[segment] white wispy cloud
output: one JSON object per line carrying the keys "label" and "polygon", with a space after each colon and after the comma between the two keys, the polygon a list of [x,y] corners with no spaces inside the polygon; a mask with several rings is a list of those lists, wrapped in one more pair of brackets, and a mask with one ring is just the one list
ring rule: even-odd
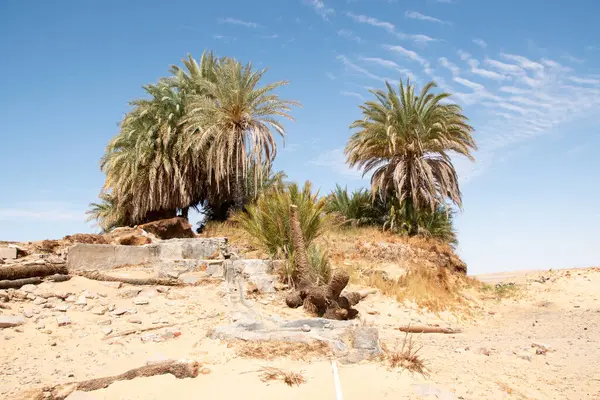
{"label": "white wispy cloud", "polygon": [[330,80],[334,80],[336,79],[335,74],[334,76],[331,72],[327,72],[326,75]]}
{"label": "white wispy cloud", "polygon": [[388,50],[393,52],[398,53],[410,59],[419,63],[425,67],[429,67],[429,63],[425,59],[415,52],[398,45],[384,45],[383,47]]}
{"label": "white wispy cloud", "polygon": [[22,219],[33,220],[42,222],[53,221],[85,221],[86,217],[85,212],[77,209],[76,205],[62,202],[28,202],[20,204],[16,207],[0,208],[0,220],[5,220]]}
{"label": "white wispy cloud", "polygon": [[341,61],[348,70],[358,73],[367,77],[373,79],[383,82],[387,80],[385,78],[370,72],[366,69],[359,66],[350,61],[345,55],[340,55],[336,58]]}
{"label": "white wispy cloud", "polygon": [[346,158],[344,154],[343,148],[337,148],[321,154],[315,159],[310,161],[309,163],[315,165],[328,168],[350,179],[362,179],[362,173],[355,169],[350,168],[346,162]]}
{"label": "white wispy cloud", "polygon": [[398,69],[400,68],[398,64],[393,61],[376,57],[360,57],[360,60],[377,64],[384,67]]}
{"label": "white wispy cloud", "polygon": [[482,39],[478,38],[476,38],[472,40],[473,43],[485,49],[487,47],[487,43]]}
{"label": "white wispy cloud", "polygon": [[267,35],[259,36],[263,39],[276,39],[280,37],[278,34],[273,34],[271,35]]}
{"label": "white wispy cloud", "polygon": [[453,80],[458,83],[462,85],[470,88],[474,90],[484,90],[485,88],[484,86],[480,84],[461,77],[454,77]]}
{"label": "white wispy cloud", "polygon": [[600,85],[600,81],[599,79],[587,78],[582,78],[574,76],[570,76],[572,77],[569,77],[569,80],[576,83],[583,84]]}
{"label": "white wispy cloud", "polygon": [[409,19],[421,20],[424,21],[442,24],[446,24],[450,25],[452,23],[431,16],[425,15],[421,13],[414,11],[406,11],[405,13],[405,17]]}
{"label": "white wispy cloud", "polygon": [[363,39],[356,35],[350,30],[344,29],[342,29],[337,31],[338,36],[344,37],[357,43],[364,43]]}
{"label": "white wispy cloud", "polygon": [[487,58],[484,61],[484,63],[504,73],[511,74],[521,74],[524,72],[522,68],[520,66],[512,64],[503,63],[503,62]]}
{"label": "white wispy cloud", "polygon": [[437,3],[448,4],[452,4],[456,3],[456,0],[436,0]]}
{"label": "white wispy cloud", "polygon": [[574,63],[579,64],[584,62],[585,60],[582,59],[574,56],[568,53],[564,53],[562,56],[562,58],[572,63]]}
{"label": "white wispy cloud", "polygon": [[476,67],[472,67],[471,70],[472,73],[489,79],[498,80],[503,80],[507,77],[499,73],[492,71]]}
{"label": "white wispy cloud", "polygon": [[343,96],[352,97],[356,98],[362,101],[366,100],[365,99],[361,94],[354,92],[347,91],[343,91],[339,93],[343,95]]}
{"label": "white wispy cloud", "polygon": [[220,23],[224,23],[243,26],[250,28],[257,28],[261,26],[257,23],[249,21],[246,21],[234,18],[226,18],[218,20]]}
{"label": "white wispy cloud", "polygon": [[386,21],[382,21],[376,18],[364,15],[356,14],[349,12],[344,13],[356,22],[369,25],[386,30],[388,32],[393,35],[402,40],[406,40],[411,41],[419,45],[424,45],[430,42],[437,41],[436,39],[424,34],[410,34],[396,31],[395,25],[392,23]]}
{"label": "white wispy cloud", "polygon": [[451,62],[446,58],[442,56],[439,60],[440,64],[444,67],[451,71],[452,75],[456,76],[460,74],[460,68]]}
{"label": "white wispy cloud", "polygon": [[346,15],[351,18],[356,22],[366,24],[380,28],[382,28],[390,32],[395,32],[395,25],[391,23],[379,20],[375,18],[363,15],[358,15],[351,12],[346,12]]}
{"label": "white wispy cloud", "polygon": [[336,12],[333,8],[326,6],[326,5],[323,1],[319,0],[305,0],[305,4],[306,4],[312,7],[317,14],[321,16],[322,19],[327,21],[328,20],[330,15],[332,15]]}
{"label": "white wispy cloud", "polygon": [[467,52],[460,49],[457,52],[457,53],[461,59],[461,60],[465,61],[471,58],[471,54]]}
{"label": "white wispy cloud", "polygon": [[544,66],[537,62],[531,60],[523,56],[519,55],[509,54],[503,53],[500,55],[506,59],[516,62],[522,69],[537,70],[543,70]]}

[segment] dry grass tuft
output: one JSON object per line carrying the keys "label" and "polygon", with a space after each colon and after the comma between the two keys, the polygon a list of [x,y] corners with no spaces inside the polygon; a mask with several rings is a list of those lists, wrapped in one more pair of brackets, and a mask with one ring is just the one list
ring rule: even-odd
{"label": "dry grass tuft", "polygon": [[275,380],[280,380],[287,384],[290,387],[295,385],[298,386],[306,382],[306,380],[302,374],[302,372],[286,371],[278,368],[270,367],[264,367],[260,370],[261,374],[261,380],[264,382]]}
{"label": "dry grass tuft", "polygon": [[422,346],[417,347],[414,343],[412,334],[407,333],[404,338],[402,345],[399,351],[392,351],[385,349],[383,358],[389,364],[390,368],[402,368],[410,371],[419,373],[424,376],[428,375],[424,361],[419,353],[422,348]]}
{"label": "dry grass tuft", "polygon": [[277,341],[263,341],[249,342],[242,341],[232,343],[232,347],[235,347],[237,355],[241,357],[248,358],[270,360],[281,358],[288,358],[293,360],[310,361],[316,358],[330,357],[332,355],[330,347],[325,343],[316,341],[312,343],[285,342]]}

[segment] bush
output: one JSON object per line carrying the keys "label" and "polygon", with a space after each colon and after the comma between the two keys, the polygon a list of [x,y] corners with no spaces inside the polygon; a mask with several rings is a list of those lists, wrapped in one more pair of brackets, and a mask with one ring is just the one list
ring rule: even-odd
{"label": "bush", "polygon": [[311,183],[307,181],[302,189],[295,183],[287,184],[278,184],[260,194],[255,203],[246,207],[245,211],[236,213],[232,218],[247,232],[257,245],[261,247],[273,258],[287,259],[287,264],[284,273],[287,280],[292,283],[295,279],[295,273],[293,265],[294,255],[290,223],[290,205],[294,204],[298,207],[299,221],[306,245],[311,266],[320,278],[327,282],[330,275],[330,268],[326,253],[311,242],[323,233],[330,219],[325,213],[326,200],[318,197],[318,192],[313,195]]}
{"label": "bush", "polygon": [[380,201],[378,197],[373,202],[373,197],[370,191],[363,189],[357,190],[349,194],[347,188],[343,188],[336,184],[336,189],[331,193],[327,200],[326,210],[330,213],[336,214],[341,217],[343,224],[355,227],[359,226],[378,225],[382,225],[386,212],[384,204]]}

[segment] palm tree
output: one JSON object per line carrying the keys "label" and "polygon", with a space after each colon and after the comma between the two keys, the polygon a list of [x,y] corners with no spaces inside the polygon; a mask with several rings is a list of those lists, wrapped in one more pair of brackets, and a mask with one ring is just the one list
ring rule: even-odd
{"label": "palm tree", "polygon": [[103,192],[99,195],[100,201],[99,203],[90,203],[90,209],[85,213],[89,215],[86,222],[96,220],[104,233],[115,227],[130,225],[126,210],[118,206],[115,196],[107,192]]}
{"label": "palm tree", "polygon": [[209,182],[216,181],[217,190],[221,191],[224,182],[228,193],[233,194],[233,201],[236,208],[242,208],[246,200],[245,178],[250,167],[255,166],[253,173],[255,181],[261,181],[265,170],[269,170],[276,153],[276,144],[272,129],[284,138],[285,130],[278,117],[294,120],[287,112],[299,102],[283,100],[271,92],[288,83],[279,81],[259,88],[259,83],[266,70],[254,71],[251,64],[243,65],[234,59],[222,59],[216,63],[214,81],[204,80],[201,85],[204,93],[191,96],[184,122],[190,147],[204,153]]}
{"label": "palm tree", "polygon": [[364,174],[372,173],[371,184],[373,193],[379,194],[384,199],[390,195],[395,195],[405,213],[416,222],[419,211],[433,212],[440,207],[444,207],[448,201],[462,208],[462,201],[456,172],[450,156],[453,152],[473,159],[471,152],[477,148],[472,136],[473,128],[468,124],[460,106],[447,102],[451,94],[445,93],[434,94],[430,91],[437,86],[434,82],[427,83],[419,95],[415,95],[415,86],[408,81],[405,86],[401,81],[397,92],[386,82],[387,91],[378,90],[372,91],[377,101],[368,101],[360,107],[365,118],[356,121],[351,125],[351,129],[358,129],[350,138],[345,150],[349,166],[361,168]]}

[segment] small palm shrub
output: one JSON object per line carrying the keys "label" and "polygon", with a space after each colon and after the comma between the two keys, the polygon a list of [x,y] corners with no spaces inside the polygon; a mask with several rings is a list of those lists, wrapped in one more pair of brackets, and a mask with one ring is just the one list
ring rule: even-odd
{"label": "small palm shrub", "polygon": [[263,248],[271,257],[286,260],[284,275],[286,280],[291,283],[295,280],[295,273],[293,265],[294,253],[290,223],[290,205],[297,205],[300,223],[304,239],[307,248],[310,265],[315,271],[317,276],[325,282],[329,281],[331,271],[326,252],[318,248],[313,241],[323,233],[330,219],[325,212],[326,200],[319,197],[318,192],[313,194],[311,183],[307,181],[301,189],[296,183],[286,184],[278,184],[260,194],[255,203],[247,206],[244,211],[236,213],[233,218],[253,239],[257,245]]}
{"label": "small palm shrub", "polygon": [[358,227],[356,226],[382,225],[386,212],[384,204],[380,201],[378,196],[374,200],[370,191],[364,189],[356,190],[350,194],[347,189],[336,185],[336,189],[329,195],[326,208],[327,212],[335,214],[342,218],[342,223],[347,226]]}

